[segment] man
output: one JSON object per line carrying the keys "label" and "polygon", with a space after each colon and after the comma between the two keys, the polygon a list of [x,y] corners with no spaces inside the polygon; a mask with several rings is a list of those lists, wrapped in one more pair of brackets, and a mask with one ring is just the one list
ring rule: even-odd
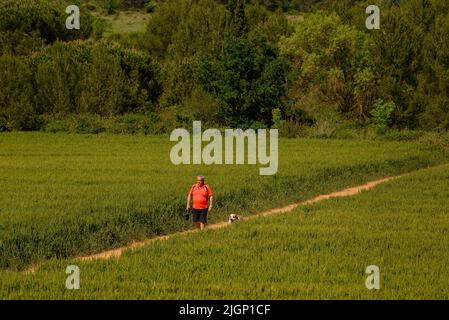
{"label": "man", "polygon": [[[212,189],[208,185],[204,183],[204,176],[197,176],[196,184],[192,185],[188,194],[187,201],[187,210],[190,210],[192,196],[193,198],[193,222],[195,223],[196,227],[202,230],[207,222],[207,215],[211,212],[213,204],[213,194]],[[207,204],[209,199],[209,205]]]}

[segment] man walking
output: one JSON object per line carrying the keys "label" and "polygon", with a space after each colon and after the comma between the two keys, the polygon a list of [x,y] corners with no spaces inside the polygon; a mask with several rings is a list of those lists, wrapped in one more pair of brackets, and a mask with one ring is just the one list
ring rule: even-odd
{"label": "man walking", "polygon": [[[193,222],[195,223],[196,227],[202,230],[207,222],[207,215],[211,212],[213,204],[213,194],[212,189],[208,185],[204,183],[204,176],[199,175],[201,176],[197,176],[196,184],[192,185],[188,194],[187,201],[187,210],[190,210],[192,196],[193,198]],[[207,204],[209,199],[209,205]]]}

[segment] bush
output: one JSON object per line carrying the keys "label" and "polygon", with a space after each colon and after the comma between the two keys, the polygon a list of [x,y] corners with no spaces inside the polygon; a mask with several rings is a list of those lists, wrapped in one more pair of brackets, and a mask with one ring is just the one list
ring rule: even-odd
{"label": "bush", "polygon": [[164,60],[169,60],[174,58],[181,59],[186,58],[219,48],[223,38],[226,11],[223,6],[218,5],[215,0],[185,0],[183,1],[169,1],[158,4],[154,14],[148,22],[145,34],[146,38],[145,43],[148,50],[153,55]]}
{"label": "bush", "polygon": [[156,125],[159,119],[156,115],[150,113],[146,114],[126,114],[115,118],[107,124],[106,129],[107,132],[119,134],[138,134],[136,133],[145,134],[154,134]]}
{"label": "bush", "polygon": [[303,135],[304,128],[303,126],[291,121],[284,121],[281,126],[279,130],[279,135],[283,137],[291,138],[295,138],[300,137]]}
{"label": "bush", "polygon": [[45,43],[44,39],[35,34],[26,34],[19,30],[13,31],[6,31],[0,32],[0,55],[4,54],[21,55],[26,55],[31,53],[35,51],[38,51],[44,47]]}
{"label": "bush", "polygon": [[449,151],[449,131],[447,130],[439,130],[441,131],[430,132],[426,132],[421,135],[418,139],[418,141],[422,143],[427,145],[432,144],[430,145],[435,145],[446,150],[447,151]]}
{"label": "bush", "polygon": [[112,41],[118,43],[123,48],[134,49],[138,50],[147,51],[146,48],[145,34],[140,32],[128,32],[130,33],[125,33],[121,34],[117,33],[112,34],[108,34],[107,39],[108,41]]}
{"label": "bush", "polygon": [[120,8],[124,10],[126,10],[134,8],[141,9],[145,7],[149,1],[147,0],[121,0],[120,3]]}
{"label": "bush", "polygon": [[[152,113],[140,114],[135,113],[131,114],[127,114],[106,118],[98,115],[60,114],[47,115],[42,118],[42,131],[53,133],[61,132],[85,134],[111,133],[112,134],[147,134],[168,133],[169,129],[161,131],[158,125],[160,119],[157,114]],[[2,124],[0,120],[0,130]]]}
{"label": "bush", "polygon": [[392,121],[392,115],[396,107],[394,103],[390,101],[389,102],[385,102],[379,98],[374,105],[372,110],[370,112],[374,123],[380,132],[385,132],[387,128],[391,125]]}
{"label": "bush", "polygon": [[68,30],[65,25],[65,21],[67,17],[64,6],[60,3],[50,2],[47,0],[34,1],[36,0],[23,0],[19,1],[13,0],[0,0],[0,33],[7,32],[18,32],[23,35],[34,35],[44,39],[45,43],[50,44],[58,40],[65,41],[69,41],[77,39],[86,39],[92,34],[92,15],[88,12],[84,12],[80,17],[80,30]]}
{"label": "bush", "polygon": [[103,37],[103,34],[107,27],[107,23],[106,22],[103,18],[99,17],[95,17],[92,24],[93,30],[92,35],[97,39],[99,39]]}
{"label": "bush", "polygon": [[192,93],[197,85],[195,77],[195,69],[197,62],[197,58],[186,58],[175,61],[169,61],[165,63],[163,67],[164,81],[164,91],[161,97],[161,107],[167,107],[181,104],[186,97],[190,97]]}
{"label": "bush", "polygon": [[[154,110],[162,90],[159,68],[146,52],[124,49],[117,45],[100,42],[78,42],[58,42],[29,57],[5,55],[0,56],[0,117],[2,130],[38,130],[42,125],[40,116],[77,114],[96,115],[108,118],[127,113],[146,113]],[[81,124],[75,131],[101,132],[96,123],[77,121]],[[49,131],[67,130],[59,122]]]}
{"label": "bush", "polygon": [[102,42],[94,43],[87,43],[75,42],[70,44],[64,43],[58,43],[48,48],[34,58],[36,85],[36,99],[40,112],[48,114],[55,113],[85,113],[96,114],[109,117],[120,114],[131,112],[145,112],[151,110],[158,99],[161,91],[159,68],[146,53],[133,50],[127,50],[115,45]]}
{"label": "bush", "polygon": [[272,128],[276,129],[280,129],[281,128],[284,121],[283,122],[282,117],[281,110],[278,108],[276,108],[272,110],[272,121],[273,123]]}
{"label": "bush", "polygon": [[333,13],[318,12],[307,16],[306,19],[295,22],[295,31],[291,36],[281,39],[279,46],[282,55],[292,61],[293,67],[289,77],[290,83],[288,97],[295,105],[295,109],[302,109],[312,116],[317,117],[319,113],[331,110],[343,112],[351,115],[355,118],[362,119],[368,116],[367,111],[371,104],[373,92],[375,87],[374,77],[370,71],[370,65],[369,52],[366,48],[366,41],[367,35],[359,31],[353,26],[344,24],[339,16]]}
{"label": "bush", "polygon": [[7,122],[5,118],[4,117],[0,117],[0,132],[4,132],[8,130]]}
{"label": "bush", "polygon": [[396,130],[392,129],[385,132],[381,131],[385,133],[381,136],[386,140],[399,141],[415,141],[420,139],[420,138],[423,134],[424,133],[420,131],[408,130]]}
{"label": "bush", "polygon": [[154,12],[156,8],[156,4],[152,1],[150,1],[145,5],[145,9],[147,13],[152,13]]}
{"label": "bush", "polygon": [[104,131],[106,130],[102,124],[102,120],[99,116],[86,115],[77,116],[78,120],[75,127],[75,133],[97,134]]}
{"label": "bush", "polygon": [[285,87],[285,78],[289,68],[288,61],[278,56],[276,49],[267,42],[266,38],[256,34],[254,38],[247,37],[229,37],[225,42],[222,50],[213,55],[203,55],[199,63],[198,72],[198,79],[202,88],[220,102],[219,116],[222,124],[246,128],[253,121],[263,122],[266,126],[271,125],[273,106],[284,107]]}
{"label": "bush", "polygon": [[2,131],[21,130],[31,130],[36,129],[37,121],[33,103],[33,99],[32,74],[25,60],[21,58],[8,55],[1,55],[0,60],[0,124]]}
{"label": "bush", "polygon": [[189,118],[186,120],[190,123],[194,120],[198,120],[205,124],[212,125],[218,124],[219,102],[210,95],[199,88],[194,88],[189,96],[184,99],[180,107],[184,114],[186,114],[185,118]]}
{"label": "bush", "polygon": [[92,3],[88,3],[84,5],[85,8],[90,11],[95,11],[97,8],[98,7],[94,4]]}
{"label": "bush", "polygon": [[106,10],[107,14],[112,15],[110,14],[115,14],[118,8],[119,8],[120,2],[119,0],[105,0],[105,2],[104,6]]}

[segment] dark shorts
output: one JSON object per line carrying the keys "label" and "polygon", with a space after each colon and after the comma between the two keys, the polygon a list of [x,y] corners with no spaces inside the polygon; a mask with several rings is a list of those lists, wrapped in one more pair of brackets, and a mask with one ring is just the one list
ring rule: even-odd
{"label": "dark shorts", "polygon": [[207,223],[207,213],[208,209],[207,208],[205,209],[193,209],[193,222],[198,222]]}

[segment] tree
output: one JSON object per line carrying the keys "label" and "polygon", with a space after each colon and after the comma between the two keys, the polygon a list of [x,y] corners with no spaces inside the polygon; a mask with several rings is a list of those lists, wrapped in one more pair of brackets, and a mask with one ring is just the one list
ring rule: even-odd
{"label": "tree", "polygon": [[245,13],[245,0],[228,0],[227,8],[229,13],[227,23],[227,33],[233,36],[237,37],[241,37],[246,35],[249,31],[247,19]]}
{"label": "tree", "polygon": [[225,20],[226,11],[224,7],[218,4],[213,0],[201,0],[197,1],[189,0],[177,2],[170,1],[158,5],[157,9],[148,23],[145,35],[146,41],[146,47],[151,55],[161,60],[176,60],[204,53],[220,47],[224,36]]}
{"label": "tree", "polygon": [[23,58],[6,55],[1,55],[0,60],[0,131],[21,130],[32,130],[36,128],[36,120],[32,98],[33,94],[32,87],[32,74],[27,64]]}
{"label": "tree", "polygon": [[293,109],[298,109],[308,112],[311,116],[330,111],[337,111],[363,119],[368,116],[368,111],[374,95],[375,82],[370,63],[369,53],[366,49],[366,36],[355,28],[344,24],[336,14],[327,14],[320,12],[309,16],[303,21],[297,22],[295,32],[290,36],[280,41],[281,54],[293,62],[293,68],[290,76],[289,97],[292,101],[292,113],[297,112]]}
{"label": "tree", "polygon": [[255,38],[237,37],[230,37],[226,39],[223,50],[215,55],[204,55],[200,61],[198,71],[198,79],[203,89],[217,99],[220,103],[219,117],[222,123],[226,125],[249,127],[253,122],[261,122],[267,125],[271,125],[272,115],[272,109],[278,107],[283,109],[285,92],[285,77],[288,70],[288,64],[286,60],[278,56],[276,49],[269,45],[265,37],[259,35]]}
{"label": "tree", "polygon": [[80,30],[68,30],[65,25],[65,21],[67,17],[65,13],[65,7],[60,3],[51,3],[47,0],[36,1],[34,0],[23,0],[19,1],[11,0],[0,0],[0,33],[20,32],[24,37],[29,36],[36,36],[43,39],[47,45],[59,40],[64,41],[69,41],[77,39],[86,39],[91,35],[93,18],[89,12],[83,13],[80,18]]}

